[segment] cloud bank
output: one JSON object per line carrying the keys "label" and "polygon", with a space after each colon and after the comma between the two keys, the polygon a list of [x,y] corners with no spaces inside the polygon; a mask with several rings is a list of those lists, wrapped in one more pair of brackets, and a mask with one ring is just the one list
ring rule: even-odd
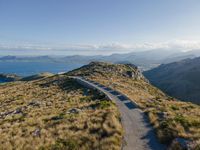
{"label": "cloud bank", "polygon": [[172,40],[174,41],[160,42],[154,42],[156,43],[149,42],[137,44],[123,44],[119,43],[105,44],[100,45],[80,44],[56,44],[48,43],[50,44],[32,43],[9,44],[7,43],[0,43],[0,51],[3,52],[10,51],[11,53],[15,51],[17,51],[17,53],[27,53],[31,51],[32,52],[44,54],[64,54],[66,53],[67,55],[72,54],[84,54],[88,55],[99,54],[109,54],[107,55],[114,53],[123,53],[135,51],[143,51],[157,49],[163,49],[176,50],[187,51],[196,49],[200,49],[200,41],[182,40]]}

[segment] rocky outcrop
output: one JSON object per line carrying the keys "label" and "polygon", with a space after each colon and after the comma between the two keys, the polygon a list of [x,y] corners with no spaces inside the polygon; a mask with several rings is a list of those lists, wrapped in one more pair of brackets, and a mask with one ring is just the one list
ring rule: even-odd
{"label": "rocky outcrop", "polygon": [[97,76],[101,75],[99,76],[118,76],[131,78],[135,80],[143,80],[147,81],[138,68],[138,67],[132,64],[115,64],[104,62],[91,62],[89,64],[77,69],[72,71],[66,74],[76,76],[88,76],[92,74]]}
{"label": "rocky outcrop", "polygon": [[170,147],[169,150],[198,150],[200,148],[198,144],[196,142],[182,138],[175,138],[172,142]]}
{"label": "rocky outcrop", "polygon": [[9,82],[16,81],[21,79],[21,77],[14,74],[0,74],[0,82]]}

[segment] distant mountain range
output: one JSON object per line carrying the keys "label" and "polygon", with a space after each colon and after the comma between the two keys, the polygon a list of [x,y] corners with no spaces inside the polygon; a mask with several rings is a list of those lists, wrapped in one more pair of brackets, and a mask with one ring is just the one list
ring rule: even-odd
{"label": "distant mountain range", "polygon": [[103,61],[115,63],[131,63],[136,65],[142,70],[146,70],[159,66],[160,64],[164,64],[173,62],[188,58],[194,58],[200,56],[200,50],[194,50],[186,52],[183,52],[179,50],[178,50],[177,50],[155,49],[157,50],[153,50],[138,52],[134,52],[123,54],[114,54],[107,56],[98,55],[94,56],[85,56],[81,55],[67,56],[58,57],[54,56],[36,56],[32,57],[28,56],[8,56],[0,57],[0,62],[54,62],[72,64],[80,63],[84,65],[87,64],[92,61]]}
{"label": "distant mountain range", "polygon": [[158,87],[171,96],[173,96],[179,99],[186,101],[190,101],[195,103],[200,104],[200,57],[192,59],[187,59],[173,63],[160,65],[160,66],[151,70],[144,72],[144,75],[149,79],[151,83]]}

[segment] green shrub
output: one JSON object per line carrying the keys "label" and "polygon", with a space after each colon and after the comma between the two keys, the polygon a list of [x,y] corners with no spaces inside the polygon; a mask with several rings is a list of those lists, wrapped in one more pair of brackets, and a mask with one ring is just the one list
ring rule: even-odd
{"label": "green shrub", "polygon": [[50,146],[50,149],[53,150],[78,150],[78,145],[76,141],[72,139],[64,140],[66,139],[57,139],[55,144]]}
{"label": "green shrub", "polygon": [[198,144],[195,148],[194,150],[200,150],[200,144]]}
{"label": "green shrub", "polygon": [[112,102],[107,100],[102,100],[99,102],[99,106],[98,107],[102,109],[105,109],[111,106],[112,104]]}
{"label": "green shrub", "polygon": [[179,110],[179,108],[177,106],[173,105],[171,107],[172,110]]}
{"label": "green shrub", "polygon": [[84,97],[80,98],[80,101],[83,102],[90,102],[91,101],[91,97],[87,96],[88,97]]}
{"label": "green shrub", "polygon": [[189,123],[187,119],[182,115],[178,114],[180,115],[176,115],[174,119],[177,123],[178,122],[186,128],[190,127],[189,126]]}
{"label": "green shrub", "polygon": [[198,127],[199,129],[200,125],[200,121],[198,120],[192,120],[192,122],[191,120],[189,124],[191,125],[189,126]]}

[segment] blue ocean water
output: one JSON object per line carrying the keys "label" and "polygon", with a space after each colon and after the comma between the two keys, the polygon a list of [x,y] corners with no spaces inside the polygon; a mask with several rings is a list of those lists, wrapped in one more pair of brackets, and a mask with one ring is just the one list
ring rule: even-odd
{"label": "blue ocean water", "polygon": [[[7,73],[16,74],[22,76],[27,76],[40,73],[43,72],[49,72],[53,73],[66,72],[77,68],[82,66],[83,64],[78,63],[74,64],[57,63],[39,62],[0,62],[0,73]],[[0,83],[2,82],[4,81],[0,81]]]}

